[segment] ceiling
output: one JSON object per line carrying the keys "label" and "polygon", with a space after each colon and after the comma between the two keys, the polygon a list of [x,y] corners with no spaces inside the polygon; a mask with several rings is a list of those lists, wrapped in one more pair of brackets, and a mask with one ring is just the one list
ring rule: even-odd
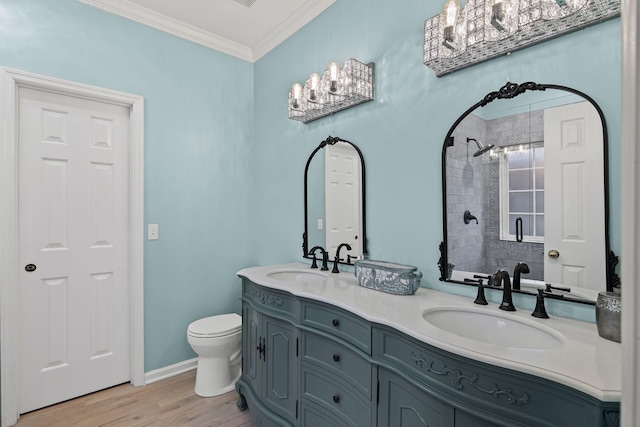
{"label": "ceiling", "polygon": [[78,0],[78,1],[166,32],[253,63],[266,54],[333,4],[337,0],[142,0]]}

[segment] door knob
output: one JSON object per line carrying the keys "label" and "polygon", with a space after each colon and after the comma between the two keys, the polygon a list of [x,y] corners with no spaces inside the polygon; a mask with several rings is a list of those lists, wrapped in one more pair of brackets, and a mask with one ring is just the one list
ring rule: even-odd
{"label": "door knob", "polygon": [[36,270],[36,265],[34,264],[27,264],[25,267],[25,271],[30,272],[32,272]]}
{"label": "door knob", "polygon": [[553,249],[548,252],[548,256],[553,259],[557,259],[560,255],[560,254],[557,250]]}

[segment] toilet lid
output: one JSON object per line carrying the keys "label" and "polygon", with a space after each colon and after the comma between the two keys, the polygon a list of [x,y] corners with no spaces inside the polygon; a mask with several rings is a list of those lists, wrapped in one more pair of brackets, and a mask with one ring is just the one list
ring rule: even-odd
{"label": "toilet lid", "polygon": [[188,331],[192,336],[209,337],[223,336],[235,333],[241,330],[242,326],[242,317],[235,313],[207,317],[193,322],[188,326]]}

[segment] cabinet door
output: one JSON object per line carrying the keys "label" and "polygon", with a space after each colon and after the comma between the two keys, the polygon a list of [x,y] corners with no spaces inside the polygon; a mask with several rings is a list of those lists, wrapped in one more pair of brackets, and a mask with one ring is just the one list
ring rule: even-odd
{"label": "cabinet door", "polygon": [[455,427],[496,427],[496,424],[484,420],[460,410],[456,409],[455,412]]}
{"label": "cabinet door", "polygon": [[294,424],[296,417],[298,371],[297,350],[297,329],[287,322],[263,315],[264,331],[266,339],[266,382],[265,405],[276,413]]}
{"label": "cabinet door", "polygon": [[261,395],[263,392],[263,383],[260,379],[262,375],[260,371],[262,367],[262,357],[258,348],[263,342],[261,321],[262,315],[247,304],[243,302],[243,367],[243,377],[249,384],[251,388]]}
{"label": "cabinet door", "polygon": [[378,426],[399,427],[454,427],[454,408],[434,398],[429,394],[421,390],[399,376],[380,367],[379,372],[379,391]]}

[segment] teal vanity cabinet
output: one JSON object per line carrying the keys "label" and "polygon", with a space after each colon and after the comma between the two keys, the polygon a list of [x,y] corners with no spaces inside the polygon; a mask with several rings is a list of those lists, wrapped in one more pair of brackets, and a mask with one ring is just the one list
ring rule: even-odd
{"label": "teal vanity cabinet", "polygon": [[243,360],[242,364],[243,374],[236,387],[241,397],[238,403],[238,407],[249,405],[260,425],[268,426],[297,425],[298,365],[297,357],[299,332],[296,325],[299,311],[299,300],[289,294],[258,286],[243,279]]}
{"label": "teal vanity cabinet", "polygon": [[375,418],[376,368],[371,359],[371,323],[342,309],[257,285],[243,278],[243,374],[235,386],[240,396],[238,405],[241,409],[250,408],[259,425],[264,426],[276,425],[368,427],[375,425]]}
{"label": "teal vanity cabinet", "polygon": [[614,402],[603,402],[563,385],[535,376],[487,364],[454,354],[429,345],[400,333],[392,328],[377,324],[373,331],[373,357],[379,365],[379,389],[378,426],[483,427],[515,427],[519,426],[562,427],[613,427],[619,425],[619,404]]}
{"label": "teal vanity cabinet", "polygon": [[602,401],[575,389],[541,377],[454,354],[403,333],[396,328],[367,320],[349,311],[342,300],[324,297],[322,302],[309,295],[302,296],[260,285],[243,277],[243,374],[235,386],[239,394],[238,406],[243,409],[248,406],[259,426],[417,427],[619,427],[619,403]]}

